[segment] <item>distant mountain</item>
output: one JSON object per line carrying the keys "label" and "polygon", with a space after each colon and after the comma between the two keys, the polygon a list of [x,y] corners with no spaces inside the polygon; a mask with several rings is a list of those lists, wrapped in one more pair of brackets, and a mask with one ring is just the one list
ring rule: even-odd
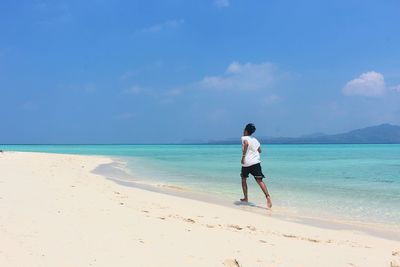
{"label": "distant mountain", "polygon": [[299,136],[302,138],[312,138],[324,136],[327,134],[318,132],[316,133],[315,133]]}
{"label": "distant mountain", "polygon": [[[278,144],[400,144],[400,126],[388,124],[381,124],[381,125],[363,128],[344,133],[328,135],[320,133],[298,137],[282,137],[260,138],[261,143]],[[240,143],[240,139],[235,140],[229,139],[230,140],[208,142],[215,144],[231,144]]]}

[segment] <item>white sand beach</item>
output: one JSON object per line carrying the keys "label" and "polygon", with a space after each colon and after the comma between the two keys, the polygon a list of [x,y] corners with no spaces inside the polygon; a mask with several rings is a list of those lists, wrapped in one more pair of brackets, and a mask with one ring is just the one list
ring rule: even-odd
{"label": "white sand beach", "polygon": [[269,216],[179,197],[123,186],[92,172],[100,164],[109,163],[113,161],[108,157],[18,152],[5,152],[0,154],[0,266],[10,267],[31,266],[215,266],[240,266],[244,267],[267,266],[400,266],[400,242],[377,237],[358,231],[327,229],[284,220]]}

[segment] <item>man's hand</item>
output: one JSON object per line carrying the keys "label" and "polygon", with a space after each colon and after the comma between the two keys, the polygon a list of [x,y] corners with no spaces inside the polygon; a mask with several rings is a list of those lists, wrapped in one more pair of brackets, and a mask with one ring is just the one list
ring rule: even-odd
{"label": "man's hand", "polygon": [[241,160],[241,164],[244,164],[245,156],[243,155]]}

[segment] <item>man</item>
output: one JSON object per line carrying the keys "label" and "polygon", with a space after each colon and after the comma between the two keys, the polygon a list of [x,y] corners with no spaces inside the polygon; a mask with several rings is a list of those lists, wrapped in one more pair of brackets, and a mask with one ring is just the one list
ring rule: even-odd
{"label": "man", "polygon": [[254,137],[252,135],[256,129],[255,124],[250,123],[245,126],[243,136],[241,137],[242,143],[242,157],[241,161],[242,167],[241,169],[242,187],[244,195],[244,198],[240,199],[243,202],[248,202],[248,196],[247,179],[250,173],[252,174],[265,195],[267,202],[267,207],[272,209],[272,201],[267,188],[265,184],[262,179],[265,177],[262,172],[260,157],[261,149],[259,141]]}

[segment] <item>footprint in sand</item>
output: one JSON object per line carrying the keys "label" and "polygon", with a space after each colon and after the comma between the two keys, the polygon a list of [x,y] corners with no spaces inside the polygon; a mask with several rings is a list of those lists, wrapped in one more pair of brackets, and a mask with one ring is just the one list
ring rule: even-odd
{"label": "footprint in sand", "polygon": [[299,238],[297,236],[289,234],[283,234],[284,237],[291,238]]}
{"label": "footprint in sand", "polygon": [[227,225],[231,228],[233,228],[238,230],[242,230],[243,228],[238,225]]}
{"label": "footprint in sand", "polygon": [[289,238],[294,238],[299,240],[303,240],[315,243],[320,243],[321,241],[315,239],[302,237],[290,234],[283,234],[284,237]]}
{"label": "footprint in sand", "polygon": [[268,241],[263,240],[259,240],[260,244],[261,243],[267,244],[271,246],[275,246],[276,245],[266,242]]}
{"label": "footprint in sand", "polygon": [[188,219],[185,219],[185,221],[190,223],[194,223],[196,222],[192,219],[190,218],[186,218]]}
{"label": "footprint in sand", "polygon": [[233,259],[227,259],[223,262],[224,266],[233,267],[239,267],[241,266],[238,261],[239,260]]}
{"label": "footprint in sand", "polygon": [[392,255],[394,259],[391,262],[391,263],[390,267],[400,267],[400,251],[394,251],[393,250]]}
{"label": "footprint in sand", "polygon": [[256,231],[256,228],[253,226],[248,226],[246,227],[252,231]]}

